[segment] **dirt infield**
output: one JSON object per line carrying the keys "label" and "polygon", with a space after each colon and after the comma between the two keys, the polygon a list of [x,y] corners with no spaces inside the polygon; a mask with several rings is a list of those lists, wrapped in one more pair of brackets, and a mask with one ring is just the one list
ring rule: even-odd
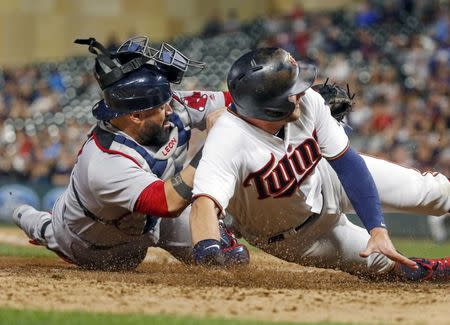
{"label": "dirt infield", "polygon": [[114,273],[83,271],[58,259],[48,258],[34,258],[0,257],[0,306],[51,310],[78,310],[125,313],[169,314],[281,321],[325,321],[410,324],[450,324],[448,313],[450,306],[450,284],[414,284],[378,282],[371,282],[340,272],[307,268],[284,262],[262,253],[253,253],[250,266],[235,271],[209,270],[184,266],[160,249],[150,249],[147,261],[134,272],[126,273]]}

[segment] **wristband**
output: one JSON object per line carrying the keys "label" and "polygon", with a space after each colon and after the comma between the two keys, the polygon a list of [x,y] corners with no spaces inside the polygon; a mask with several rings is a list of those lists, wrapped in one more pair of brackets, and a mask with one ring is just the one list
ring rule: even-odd
{"label": "wristband", "polygon": [[194,156],[190,162],[189,165],[196,169],[197,168],[202,157],[203,146]]}
{"label": "wristband", "polygon": [[171,178],[171,182],[175,190],[181,197],[187,201],[191,201],[192,197],[192,187],[191,187],[185,183],[180,174],[176,174],[175,176]]}

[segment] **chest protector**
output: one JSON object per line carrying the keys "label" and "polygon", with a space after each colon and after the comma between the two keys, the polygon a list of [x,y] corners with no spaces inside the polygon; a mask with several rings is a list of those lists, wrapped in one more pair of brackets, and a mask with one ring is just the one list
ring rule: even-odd
{"label": "chest protector", "polygon": [[168,141],[160,147],[144,147],[132,139],[120,133],[113,132],[101,125],[97,125],[92,132],[97,138],[101,146],[106,149],[120,152],[133,158],[145,170],[154,174],[159,178],[163,179],[167,179],[173,176],[177,173],[182,170],[186,157],[188,147],[188,143],[191,133],[190,129],[178,114],[174,113],[170,116],[169,120],[173,125]]}
{"label": "chest protector", "polygon": [[[103,123],[99,123],[90,133],[89,138],[95,136],[102,150],[107,153],[110,150],[121,153],[126,157],[135,161],[146,171],[154,174],[159,178],[163,180],[168,179],[177,173],[182,170],[186,157],[188,147],[188,143],[191,133],[189,123],[189,118],[186,113],[183,119],[178,114],[174,113],[170,116],[169,120],[173,125],[168,141],[159,148],[142,146],[132,139],[119,132],[114,131]],[[128,222],[141,224],[142,218],[146,218],[145,225],[140,233],[135,235],[141,235],[147,233],[157,225],[159,218],[148,215],[146,216],[138,213],[134,213],[126,215],[127,220],[118,219],[114,220],[105,220],[95,215],[86,208],[81,201],[73,181],[72,188],[78,203],[82,209],[85,216],[101,224],[115,226],[120,230],[120,225],[123,221]]]}

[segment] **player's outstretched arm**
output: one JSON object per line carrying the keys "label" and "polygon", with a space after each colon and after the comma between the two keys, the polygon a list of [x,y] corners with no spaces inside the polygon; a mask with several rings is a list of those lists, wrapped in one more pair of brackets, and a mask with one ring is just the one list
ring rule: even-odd
{"label": "player's outstretched arm", "polygon": [[389,237],[388,233],[386,229],[382,227],[376,227],[371,230],[370,233],[371,236],[365,250],[360,252],[360,256],[366,258],[373,253],[380,253],[386,256],[390,259],[396,262],[409,267],[413,269],[417,269],[418,267],[417,263],[409,259],[397,252]]}
{"label": "player's outstretched arm", "polygon": [[[134,211],[159,217],[177,217],[179,213],[185,209],[192,202],[192,193],[194,176],[202,155],[203,148],[202,147],[192,159],[187,167],[168,180],[156,182],[148,186],[140,195],[135,205]],[[220,116],[225,110],[224,108],[214,111],[206,117],[207,132],[211,129]]]}
{"label": "player's outstretched arm", "polygon": [[201,149],[193,158],[188,166],[169,180],[165,181],[164,187],[165,193],[167,199],[167,203],[168,209],[170,213],[178,213],[185,209],[191,202],[192,198],[192,194],[194,175],[202,154]]}
{"label": "player's outstretched arm", "polygon": [[186,168],[171,178],[165,181],[158,179],[147,186],[140,194],[134,206],[133,211],[157,217],[175,217],[191,203],[193,182],[195,172],[202,155],[202,150],[200,150],[194,157]]}
{"label": "player's outstretched arm", "polygon": [[363,159],[354,151],[350,147],[348,150],[337,159],[329,161],[331,166],[336,172],[342,184],[345,191],[357,214],[371,235],[366,250],[360,253],[360,256],[367,257],[371,254],[376,252],[381,253],[394,261],[405,265],[411,268],[417,268],[417,264],[413,261],[408,259],[397,252],[394,247],[385,228],[384,220],[379,197],[374,181]]}

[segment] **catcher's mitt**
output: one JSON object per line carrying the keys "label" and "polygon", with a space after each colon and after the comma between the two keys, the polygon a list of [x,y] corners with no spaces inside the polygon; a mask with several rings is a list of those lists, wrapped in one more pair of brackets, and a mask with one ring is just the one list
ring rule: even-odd
{"label": "catcher's mitt", "polygon": [[335,84],[328,84],[328,78],[324,84],[318,84],[311,87],[320,94],[325,99],[325,103],[330,107],[331,114],[337,121],[341,122],[346,115],[351,111],[352,107],[353,101],[352,101],[355,95],[350,93],[349,85],[347,83],[347,90]]}

